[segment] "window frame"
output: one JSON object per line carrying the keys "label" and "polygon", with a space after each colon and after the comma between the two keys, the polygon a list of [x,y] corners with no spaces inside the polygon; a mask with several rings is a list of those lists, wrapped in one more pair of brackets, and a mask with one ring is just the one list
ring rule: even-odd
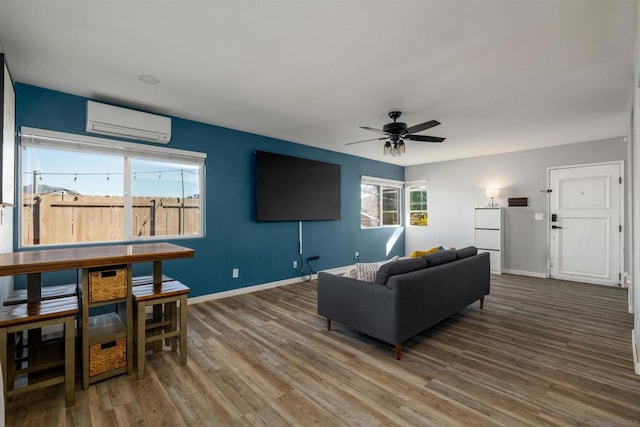
{"label": "window frame", "polygon": [[[137,242],[199,238],[205,238],[206,212],[206,153],[128,142],[119,140],[26,127],[21,127],[19,136],[18,177],[18,215],[17,239],[19,248],[55,247],[60,246],[83,246],[99,244]],[[123,211],[124,231],[122,239],[81,242],[51,243],[34,245],[23,245],[23,228],[24,189],[23,153],[26,145],[30,147],[98,154],[121,156],[123,163]],[[140,159],[161,161],[179,164],[190,164],[198,167],[199,205],[200,214],[197,234],[143,236],[134,236],[132,225],[132,192],[133,178],[132,159]]]}
{"label": "window frame", "polygon": [[[423,180],[421,181],[417,181],[407,182],[405,185],[405,197],[406,227],[412,227],[419,228],[428,227],[428,212],[429,208],[428,197],[428,181]],[[427,224],[421,225],[416,225],[411,223],[411,212],[422,212],[422,210],[411,210],[411,191],[418,191],[422,189],[425,193],[425,209],[424,211],[427,217]]]}
{"label": "window frame", "polygon": [[[367,229],[394,228],[402,227],[403,223],[402,212],[402,190],[405,182],[362,175],[360,184],[361,188],[361,208],[360,229]],[[378,196],[379,200],[378,201],[379,211],[378,226],[363,226],[362,221],[362,185],[371,185],[379,187]],[[397,209],[396,213],[397,217],[397,224],[384,224],[384,194],[385,190],[395,190],[397,195]]]}

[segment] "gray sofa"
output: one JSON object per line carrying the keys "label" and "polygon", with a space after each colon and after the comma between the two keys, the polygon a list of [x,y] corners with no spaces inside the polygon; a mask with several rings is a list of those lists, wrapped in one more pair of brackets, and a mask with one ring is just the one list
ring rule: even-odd
{"label": "gray sofa", "polygon": [[480,309],[483,305],[484,297],[490,293],[490,266],[488,253],[477,253],[477,249],[471,246],[463,249],[442,251],[422,257],[403,259],[382,265],[377,274],[375,284],[320,271],[318,278],[318,314],[327,318],[327,329],[331,330],[331,321],[334,320],[373,337],[396,346],[396,358],[400,360],[402,343],[456,313],[475,301],[480,300]]}

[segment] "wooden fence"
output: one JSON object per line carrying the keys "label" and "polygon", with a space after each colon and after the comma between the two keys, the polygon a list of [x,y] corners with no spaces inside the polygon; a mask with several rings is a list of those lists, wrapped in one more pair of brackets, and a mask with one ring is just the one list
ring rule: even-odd
{"label": "wooden fence", "polygon": [[[42,195],[23,194],[22,245],[54,244],[105,241],[115,241],[124,239],[124,197],[71,195],[64,193],[54,193]],[[200,212],[198,199],[186,199],[174,198],[144,197],[132,197],[133,208],[132,227],[134,236],[186,235],[199,233]]]}

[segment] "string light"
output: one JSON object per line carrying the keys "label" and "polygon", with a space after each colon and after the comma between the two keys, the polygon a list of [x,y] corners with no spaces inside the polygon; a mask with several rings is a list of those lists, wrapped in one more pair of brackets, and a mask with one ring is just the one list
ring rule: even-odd
{"label": "string light", "polygon": [[[44,176],[73,176],[76,183],[79,176],[104,176],[108,178],[111,175],[118,175],[116,176],[124,175],[124,173],[104,172],[36,172],[41,182]],[[137,178],[137,174],[158,174],[158,178],[162,178],[163,173],[179,173],[182,178],[185,172],[193,175],[197,174],[197,171],[185,170],[176,170],[141,171],[133,172],[133,179]],[[34,172],[24,172],[25,175],[32,175]]]}

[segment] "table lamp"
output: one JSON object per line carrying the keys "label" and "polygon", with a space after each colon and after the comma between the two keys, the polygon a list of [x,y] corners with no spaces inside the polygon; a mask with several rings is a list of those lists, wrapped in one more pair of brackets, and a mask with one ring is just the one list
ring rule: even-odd
{"label": "table lamp", "polygon": [[490,200],[488,204],[489,207],[496,207],[497,205],[495,198],[499,196],[499,189],[497,188],[487,188],[486,191],[486,197],[490,198]]}

